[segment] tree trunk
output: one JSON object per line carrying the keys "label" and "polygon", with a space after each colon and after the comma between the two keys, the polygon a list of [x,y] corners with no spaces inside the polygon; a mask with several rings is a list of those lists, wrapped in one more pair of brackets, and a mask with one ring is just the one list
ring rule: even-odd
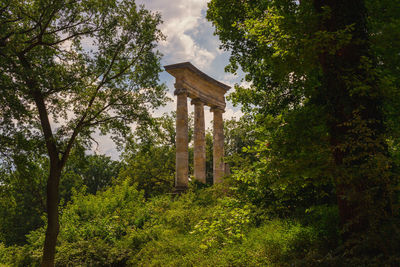
{"label": "tree trunk", "polygon": [[[337,200],[341,222],[344,227],[344,239],[351,235],[365,231],[371,224],[372,218],[381,212],[378,207],[382,207],[386,199],[380,199],[386,186],[382,178],[386,169],[375,170],[373,161],[378,159],[381,155],[388,155],[383,138],[384,128],[382,108],[382,95],[379,91],[378,81],[366,64],[373,64],[369,46],[366,19],[366,9],[364,0],[314,0],[315,9],[321,15],[320,24],[320,30],[334,34],[351,26],[351,40],[336,50],[336,40],[332,40],[332,46],[319,55],[320,64],[322,69],[322,84],[319,96],[322,105],[326,107],[329,119],[327,123],[329,131],[331,148],[335,166],[335,176]],[[359,86],[364,86],[364,91],[359,92],[355,89]],[[377,187],[382,189],[380,194],[373,190]],[[326,9],[330,12],[329,16],[326,15]],[[375,200],[382,202],[378,206]],[[367,173],[370,168],[371,173]]]}
{"label": "tree trunk", "polygon": [[56,244],[59,231],[59,213],[58,209],[59,199],[59,184],[61,173],[62,168],[57,160],[51,160],[50,172],[47,184],[47,227],[44,246],[42,262],[41,267],[47,267],[54,266]]}
{"label": "tree trunk", "polygon": [[61,159],[59,156],[60,153],[54,136],[52,130],[46,105],[45,101],[45,97],[42,93],[33,73],[32,68],[30,63],[24,54],[17,54],[20,61],[26,72],[26,83],[30,91],[31,96],[35,102],[37,108],[42,129],[50,162],[50,171],[47,183],[47,198],[46,202],[47,216],[47,226],[41,266],[54,266],[57,239],[59,232],[59,216],[58,212],[59,198],[59,184],[62,170],[65,165],[74,142],[85,116],[83,116],[76,129],[75,128]]}
{"label": "tree trunk", "polygon": [[59,184],[62,170],[70,151],[66,151],[62,159],[59,158],[59,151],[57,147],[55,139],[53,135],[44,97],[38,88],[34,79],[31,79],[28,83],[32,89],[32,95],[37,107],[42,128],[50,161],[50,171],[47,183],[47,188],[46,192],[47,196],[46,202],[47,216],[47,226],[41,266],[54,266],[56,244],[59,231],[59,216],[58,212],[59,196]]}

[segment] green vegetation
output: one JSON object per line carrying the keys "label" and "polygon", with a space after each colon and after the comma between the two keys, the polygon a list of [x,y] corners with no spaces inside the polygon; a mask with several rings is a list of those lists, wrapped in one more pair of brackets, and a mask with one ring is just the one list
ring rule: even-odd
{"label": "green vegetation", "polygon": [[155,49],[156,42],[164,38],[157,27],[160,22],[160,15],[152,13],[142,7],[137,7],[133,1],[79,1],[59,0],[19,1],[1,0],[0,5],[0,82],[2,150],[5,156],[13,157],[15,153],[22,153],[32,141],[42,148],[41,154],[49,158],[49,166],[46,187],[46,203],[47,225],[43,254],[43,266],[52,266],[59,229],[59,186],[62,173],[69,159],[71,151],[78,141],[88,149],[92,141],[91,136],[96,129],[103,134],[110,133],[118,140],[128,135],[130,123],[146,121],[149,116],[149,109],[160,106],[164,100],[165,91],[163,86],[158,85],[158,74],[161,69],[159,62],[160,56]]}
{"label": "green vegetation", "polygon": [[[212,134],[206,133],[207,185],[200,184],[193,179],[187,192],[180,195],[172,194],[175,172],[175,114],[165,114],[159,118],[150,117],[151,109],[167,103],[164,85],[158,85],[160,55],[155,51],[156,43],[164,37],[157,28],[161,17],[135,5],[134,1],[86,1],[44,0],[16,1],[0,0],[0,266],[320,266],[400,266],[400,42],[400,1],[383,0],[326,1],[248,0],[210,0],[206,17],[213,23],[224,49],[231,51],[230,63],[225,70],[234,73],[240,68],[245,72],[250,88],[236,86],[228,99],[242,106],[244,117],[225,121],[225,152],[232,174],[225,177],[222,184],[212,185]],[[119,160],[115,161],[104,155],[87,155],[95,130],[111,134],[123,152]],[[84,40],[93,40],[93,50],[82,46]],[[193,158],[193,148],[189,148],[189,156]],[[131,122],[136,124],[135,130],[130,129]],[[189,140],[194,133],[189,129]]]}
{"label": "green vegetation", "polygon": [[[230,63],[226,70],[235,73],[239,67],[246,73],[245,79],[252,83],[250,89],[237,86],[231,97],[234,103],[242,104],[247,115],[253,118],[257,137],[253,146],[247,147],[243,151],[255,154],[257,158],[249,165],[238,164],[238,171],[232,176],[242,181],[242,188],[252,188],[256,203],[274,211],[279,215],[289,215],[309,209],[316,205],[337,205],[340,221],[341,237],[345,248],[343,254],[350,258],[356,256],[368,258],[369,254],[384,254],[388,258],[396,254],[394,247],[388,248],[383,245],[386,241],[381,232],[383,225],[388,225],[386,231],[398,232],[394,218],[398,218],[399,177],[398,163],[391,153],[397,149],[399,117],[399,77],[393,63],[400,64],[398,42],[400,23],[394,14],[399,14],[400,6],[398,2],[390,1],[384,2],[371,0],[341,1],[259,1],[211,0],[206,18],[212,21],[225,49],[232,51]],[[396,56],[389,59],[386,54],[388,49]],[[385,31],[386,27],[394,30],[390,35]]]}
{"label": "green vegetation", "polygon": [[[305,256],[312,258],[321,249],[320,245],[335,244],[334,240],[339,238],[336,227],[336,211],[326,207],[321,207],[309,213],[310,221],[306,226],[295,220],[285,220],[269,218],[253,205],[239,200],[230,192],[226,192],[222,186],[203,189],[196,189],[194,184],[189,192],[181,196],[161,195],[146,202],[142,193],[126,181],[120,185],[114,186],[96,195],[86,195],[76,192],[72,202],[63,209],[60,221],[61,229],[56,257],[56,266],[113,266],[126,264],[132,266],[142,265],[155,266],[163,265],[170,266],[207,266],[211,264],[219,266],[248,266],[272,264],[278,266],[287,266],[294,262],[302,262]],[[44,227],[28,234],[28,244],[22,247],[0,248],[0,259],[6,264],[22,266],[39,264],[41,255],[41,245],[44,239]]]}

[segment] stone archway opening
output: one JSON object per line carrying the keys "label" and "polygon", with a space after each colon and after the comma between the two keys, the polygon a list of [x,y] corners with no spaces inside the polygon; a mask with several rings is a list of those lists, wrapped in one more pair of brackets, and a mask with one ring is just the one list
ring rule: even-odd
{"label": "stone archway opening", "polygon": [[189,177],[188,130],[188,108],[187,103],[189,97],[191,100],[191,104],[194,105],[194,178],[203,183],[206,183],[206,153],[205,130],[204,106],[209,106],[210,110],[213,114],[213,183],[220,183],[225,172],[225,168],[223,160],[224,151],[223,115],[226,106],[225,99],[225,94],[231,87],[224,84],[210,77],[198,69],[189,62],[184,62],[176,64],[164,66],[165,70],[170,74],[175,77],[175,89],[174,93],[177,97],[176,126],[176,166],[175,189],[177,191],[187,190]]}

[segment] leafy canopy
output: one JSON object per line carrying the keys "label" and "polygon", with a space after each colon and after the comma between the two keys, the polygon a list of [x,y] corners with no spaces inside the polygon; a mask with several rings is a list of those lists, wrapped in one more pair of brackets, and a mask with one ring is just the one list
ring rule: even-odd
{"label": "leafy canopy", "polygon": [[[158,85],[159,60],[160,54],[155,50],[156,42],[164,38],[156,26],[161,22],[160,16],[138,6],[132,1],[78,1],[59,0],[19,1],[3,0],[0,7],[0,80],[1,118],[0,122],[2,149],[3,153],[10,152],[10,148],[17,146],[18,135],[30,139],[39,139],[43,143],[40,133],[43,129],[46,135],[52,135],[46,127],[50,127],[57,149],[61,155],[67,154],[78,133],[81,140],[90,143],[91,135],[97,127],[103,134],[109,132],[123,136],[129,132],[129,124],[149,116],[148,109],[163,104],[165,87]],[[51,124],[46,125],[46,115]]]}

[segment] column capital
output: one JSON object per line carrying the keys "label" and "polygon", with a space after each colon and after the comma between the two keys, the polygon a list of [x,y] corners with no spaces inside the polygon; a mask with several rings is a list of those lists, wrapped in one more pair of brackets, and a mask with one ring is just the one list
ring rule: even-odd
{"label": "column capital", "polygon": [[204,104],[206,103],[199,98],[194,98],[196,99],[192,99],[191,102],[192,105],[200,105],[198,104],[202,105],[206,105]]}
{"label": "column capital", "polygon": [[179,95],[183,94],[188,95],[188,93],[187,89],[183,88],[176,88],[174,92],[174,95]]}
{"label": "column capital", "polygon": [[210,111],[213,112],[219,112],[224,113],[225,111],[226,110],[222,107],[216,106],[214,106],[210,108]]}
{"label": "column capital", "polygon": [[181,82],[176,82],[174,85],[175,88],[174,95],[186,94],[187,96],[188,92],[187,88],[185,88]]}

